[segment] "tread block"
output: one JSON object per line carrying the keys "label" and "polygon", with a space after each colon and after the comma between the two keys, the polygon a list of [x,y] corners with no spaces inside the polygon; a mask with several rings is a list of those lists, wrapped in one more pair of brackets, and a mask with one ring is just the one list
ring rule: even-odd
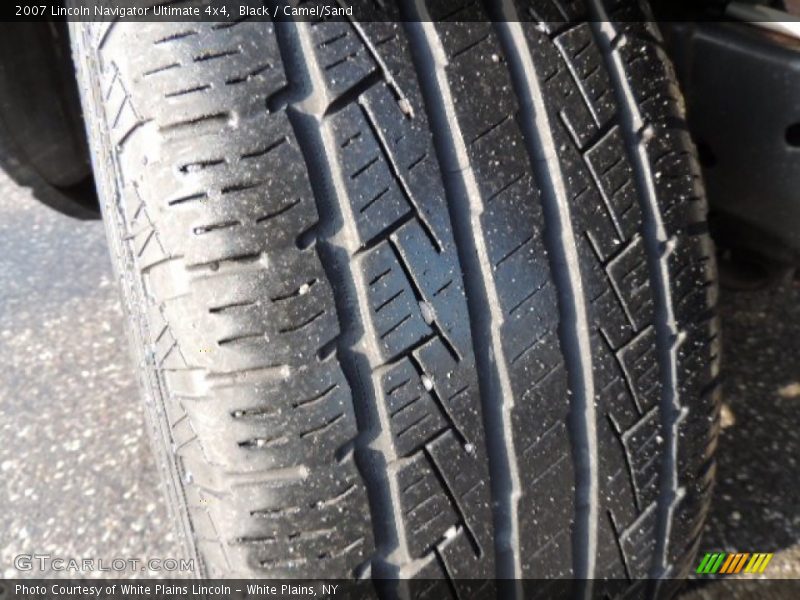
{"label": "tread block", "polygon": [[471,355],[470,340],[461,324],[469,319],[461,278],[455,276],[456,258],[453,253],[438,253],[420,223],[415,220],[402,225],[391,237],[392,244],[396,250],[398,260],[410,275],[409,279],[415,291],[423,318],[445,338],[459,357]]}
{"label": "tread block", "polygon": [[[564,96],[568,101],[560,114],[573,131],[580,129],[582,133],[580,139],[582,145],[586,143],[592,134],[597,132],[598,126],[609,121],[613,116],[616,110],[609,74],[604,67],[602,55],[594,40],[590,25],[584,22],[573,26],[554,37],[553,42],[560,53],[570,75],[574,82],[574,86],[564,86]],[[594,127],[585,121],[586,117],[584,110],[580,108],[574,98],[572,89],[577,89],[585,107],[591,117]]]}
{"label": "tread block", "polygon": [[457,361],[448,350],[441,339],[437,337],[428,341],[420,347],[414,350],[413,354],[427,379],[426,383],[431,387],[431,393],[435,394],[452,428],[457,429],[464,438],[466,443],[472,443],[476,452],[485,453],[483,441],[484,437],[483,425],[480,414],[474,409],[480,402],[479,388],[476,374],[472,365],[463,360]]}
{"label": "tread block", "polygon": [[350,195],[353,213],[356,218],[360,239],[365,244],[381,235],[387,228],[412,211],[412,206],[410,205],[401,183],[392,171],[386,157],[367,120],[368,116],[363,106],[352,104],[333,117],[330,126],[340,148],[341,166]]}
{"label": "tread block", "polygon": [[[586,151],[585,159],[605,203],[617,231],[622,240],[631,240],[639,231],[642,218],[632,168],[623,150],[624,142],[619,125],[614,125],[595,145]],[[613,253],[613,248],[603,248],[603,256],[607,258]]]}
{"label": "tread block", "polygon": [[645,326],[653,321],[653,302],[652,295],[649,291],[650,283],[648,266],[642,237],[637,235],[634,239],[607,264],[606,269],[610,282],[619,301],[635,332],[641,331]]}
{"label": "tread block", "polygon": [[656,406],[661,396],[662,384],[655,354],[656,342],[656,333],[653,327],[649,326],[639,334],[624,347],[617,351],[617,356],[624,373],[628,385],[633,395],[640,413],[646,413]]}
{"label": "tread block", "polygon": [[658,410],[652,409],[633,427],[622,434],[622,441],[626,451],[628,464],[632,467],[633,479],[639,506],[645,507],[656,501],[658,494],[658,488],[657,483],[661,465],[658,459],[659,453],[653,449],[664,444]]}
{"label": "tread block", "polygon": [[427,391],[420,374],[406,358],[382,376],[382,384],[391,421],[391,428],[396,450],[401,457],[409,456],[424,447],[425,443],[438,433],[446,429],[448,425],[432,395]]}
{"label": "tread block", "polygon": [[[491,555],[492,535],[492,525],[484,517],[485,506],[480,503],[486,498],[489,486],[488,471],[475,447],[463,444],[452,431],[448,431],[427,444],[426,448],[457,512],[461,516],[462,524],[469,535],[477,557]],[[492,561],[487,561],[482,569],[488,569],[486,573],[491,574]]]}
{"label": "tread block", "polygon": [[363,257],[363,267],[369,286],[369,297],[372,314],[383,357],[386,361],[402,352],[433,332],[423,317],[412,287],[401,265],[395,250],[389,242],[384,242]]}
{"label": "tread block", "polygon": [[412,457],[398,469],[397,480],[400,491],[402,510],[407,522],[406,532],[409,542],[409,549],[414,557],[421,558],[433,548],[451,527],[455,527],[458,522],[458,516],[451,502],[434,473],[428,457],[423,450]]}

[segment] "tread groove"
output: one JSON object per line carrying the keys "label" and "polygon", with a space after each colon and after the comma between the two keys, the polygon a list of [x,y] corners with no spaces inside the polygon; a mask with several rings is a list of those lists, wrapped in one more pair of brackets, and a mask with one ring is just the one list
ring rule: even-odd
{"label": "tread groove", "polygon": [[543,92],[540,86],[539,77],[517,15],[510,6],[504,5],[499,14],[503,21],[495,25],[508,60],[512,83],[519,101],[521,126],[532,169],[542,191],[542,205],[545,223],[544,237],[551,263],[558,299],[560,317],[559,332],[570,392],[570,410],[568,421],[575,473],[575,522],[572,535],[573,547],[573,577],[582,581],[578,586],[583,597],[591,597],[595,569],[598,519],[597,438],[594,404],[595,396],[587,311],[579,265],[577,245],[573,230],[567,192]]}
{"label": "tread groove", "polygon": [[[495,538],[495,559],[496,577],[519,580],[521,573],[518,522],[519,479],[513,445],[510,417],[513,395],[499,331],[502,320],[500,305],[490,275],[491,266],[479,220],[482,202],[474,173],[466,162],[465,142],[453,113],[453,101],[444,68],[446,61],[444,50],[428,14],[413,0],[403,0],[401,5],[406,33],[412,45],[412,56],[419,78],[423,97],[434,134],[434,141],[442,168],[447,203],[462,271],[482,405],[490,474]],[[521,592],[515,584],[515,593]]]}

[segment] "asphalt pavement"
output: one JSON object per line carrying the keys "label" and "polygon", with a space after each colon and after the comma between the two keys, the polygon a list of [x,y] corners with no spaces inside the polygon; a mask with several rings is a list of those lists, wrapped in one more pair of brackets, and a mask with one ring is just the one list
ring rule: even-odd
{"label": "asphalt pavement", "polygon": [[[121,558],[166,558],[180,556],[180,548],[171,530],[154,461],[150,451],[117,288],[106,247],[102,223],[79,221],[60,215],[34,200],[28,189],[20,188],[0,174],[0,415],[0,570],[4,577],[60,576],[49,569],[20,572],[14,566],[14,558],[21,554],[49,554],[62,557]],[[85,573],[88,577],[105,575],[96,571]],[[158,575],[139,571],[127,575]]]}
{"label": "asphalt pavement", "polygon": [[[118,292],[107,253],[102,223],[78,221],[58,214],[35,201],[28,190],[0,175],[0,477],[0,571],[3,577],[64,576],[53,569],[18,571],[14,558],[23,554],[102,558],[107,566],[115,558],[180,558],[183,553],[171,529],[143,420]],[[725,348],[723,428],[718,451],[718,478],[714,506],[700,551],[776,552],[765,576],[800,578],[800,285],[795,283],[767,291],[723,293],[721,300]],[[722,598],[731,596],[730,581],[697,584],[687,595],[695,598]],[[123,576],[174,577],[183,574],[136,569],[122,572]],[[94,571],[83,576],[109,576],[107,572]]]}

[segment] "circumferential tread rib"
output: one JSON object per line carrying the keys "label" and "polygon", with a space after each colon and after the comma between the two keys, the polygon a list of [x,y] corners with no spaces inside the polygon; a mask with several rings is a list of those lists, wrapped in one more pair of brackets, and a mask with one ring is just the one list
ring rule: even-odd
{"label": "circumferential tread rib", "polygon": [[337,353],[352,391],[360,432],[355,444],[356,461],[367,484],[377,551],[371,559],[372,573],[379,577],[397,577],[401,564],[411,562],[407,552],[398,491],[388,475],[388,465],[397,459],[389,438],[390,420],[373,379],[373,368],[381,362],[376,345],[376,330],[368,316],[367,285],[355,271],[353,263],[360,247],[343,181],[346,175],[340,172],[331,149],[335,144],[326,133],[323,120],[332,102],[326,93],[311,41],[306,31],[307,23],[286,21],[275,24],[278,42],[289,76],[289,103],[287,109],[294,130],[310,170],[316,173],[312,186],[321,219],[318,229],[317,247],[326,272],[334,287],[338,314],[342,329],[337,346]]}
{"label": "circumferential tread rib", "polygon": [[[340,267],[330,274],[343,328],[353,340],[338,339],[340,358],[351,364],[349,381],[364,382],[354,396],[360,430],[355,455],[370,493],[377,551],[371,560],[374,576],[407,579],[437,577],[446,587],[467,576],[491,577],[495,567],[488,460],[467,309],[459,263],[439,168],[406,38],[395,18],[364,22],[360,28],[346,22],[281,24],[279,34],[288,66],[301,73],[284,94],[284,102],[296,128],[308,170],[318,176],[315,186],[321,219],[315,228],[315,253],[329,253],[323,262]],[[388,39],[394,43],[376,58],[360,40]],[[406,492],[406,482],[422,473],[424,486]],[[384,67],[392,69],[396,82],[373,75]],[[401,595],[411,585],[398,580],[391,584]],[[318,42],[337,37],[348,42],[319,46]],[[343,53],[352,56],[348,62],[338,62]],[[397,84],[402,85],[403,94],[395,94]],[[318,66],[336,64],[328,71]],[[312,249],[314,239],[302,246]],[[420,493],[429,500],[421,505]]]}
{"label": "circumferential tread rib", "polygon": [[556,143],[551,134],[552,129],[538,75],[516,12],[510,3],[501,3],[496,28],[508,60],[513,84],[520,103],[520,120],[533,170],[541,189],[545,221],[545,235],[559,299],[560,323],[559,332],[569,383],[571,408],[568,423],[575,467],[576,514],[572,537],[573,557],[573,577],[584,581],[583,597],[591,597],[591,580],[594,576],[597,541],[598,502],[596,417],[594,407],[594,380],[587,310],[568,198]]}
{"label": "circumferential tread rib", "polygon": [[[510,414],[514,399],[499,330],[503,318],[490,273],[492,268],[485,245],[484,236],[479,218],[483,202],[466,154],[465,142],[453,112],[453,102],[444,68],[447,60],[439,44],[437,33],[425,8],[413,0],[405,0],[402,6],[408,18],[404,24],[409,37],[423,95],[432,125],[437,152],[442,165],[450,215],[463,273],[475,356],[478,372],[491,474],[496,560],[496,577],[520,580],[522,572],[519,553],[518,509],[519,483],[510,422]],[[520,594],[518,585],[512,593]]]}
{"label": "circumferential tread rib", "polygon": [[[175,502],[186,515],[185,529],[203,576],[350,575],[373,554],[367,498],[350,449],[357,429],[349,392],[338,361],[321,359],[318,352],[338,336],[334,298],[316,252],[296,244],[296,236],[318,220],[304,163],[285,111],[267,112],[263,101],[284,83],[283,67],[253,79],[248,90],[222,90],[223,71],[202,61],[172,73],[175,89],[208,82],[209,93],[179,97],[180,109],[164,101],[157,82],[139,76],[164,60],[146,41],[174,30],[175,23],[121,24],[108,34],[101,52],[89,40],[95,24],[79,23],[73,29],[84,70],[89,64],[87,118],[94,116],[94,150],[103,158],[96,176],[112,193],[107,204],[109,236],[123,274],[126,305],[135,320],[154,409],[165,461],[174,475]],[[198,24],[196,36],[171,43],[175,53],[198,53],[224,38],[244,51],[227,57],[236,71],[266,57],[279,59],[272,23],[254,22],[221,33],[210,24]],[[190,131],[161,131],[179,115],[211,114],[226,112],[237,118],[213,126],[198,121]],[[301,200],[294,210],[259,224],[257,219],[293,197]],[[288,507],[300,507],[294,517],[266,522],[253,516],[264,511],[288,515]],[[326,539],[302,533],[322,529],[336,518],[350,525],[332,529]],[[241,202],[219,203],[221,191],[239,186]],[[346,485],[355,485],[354,492],[335,505],[327,503]],[[241,547],[236,539],[275,539],[257,547]],[[250,151],[278,138],[286,141],[263,154]],[[102,89],[107,103],[99,103],[88,92]],[[259,174],[281,172],[285,177],[262,179]],[[316,401],[301,408],[292,405],[308,397]],[[152,149],[166,139],[157,160]],[[194,202],[170,203],[169,198],[189,198]],[[326,552],[325,544],[347,551]],[[257,180],[258,189],[243,186]]]}
{"label": "circumferential tread rib", "polygon": [[639,108],[616,46],[627,41],[610,20],[601,0],[589,0],[589,5],[597,21],[592,23],[592,30],[600,46],[615,89],[627,152],[632,163],[639,193],[651,285],[654,292],[656,343],[660,375],[663,383],[660,402],[663,434],[666,448],[662,458],[656,537],[656,541],[650,572],[652,578],[661,578],[667,574],[667,549],[674,506],[679,496],[677,465],[677,424],[682,412],[677,383],[677,346],[679,342],[678,327],[673,308],[668,260],[670,252],[670,239],[664,225],[654,184],[654,176],[643,140],[652,133]]}

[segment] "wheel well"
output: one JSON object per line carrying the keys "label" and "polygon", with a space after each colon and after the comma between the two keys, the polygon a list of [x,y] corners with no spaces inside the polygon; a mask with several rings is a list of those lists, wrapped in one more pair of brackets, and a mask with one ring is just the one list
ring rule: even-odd
{"label": "wheel well", "polygon": [[20,184],[32,188],[36,198],[62,213],[81,218],[91,218],[99,216],[97,199],[94,190],[88,146],[80,108],[79,95],[71,56],[66,23],[19,22],[7,24],[0,39],[0,164],[9,175]]}

